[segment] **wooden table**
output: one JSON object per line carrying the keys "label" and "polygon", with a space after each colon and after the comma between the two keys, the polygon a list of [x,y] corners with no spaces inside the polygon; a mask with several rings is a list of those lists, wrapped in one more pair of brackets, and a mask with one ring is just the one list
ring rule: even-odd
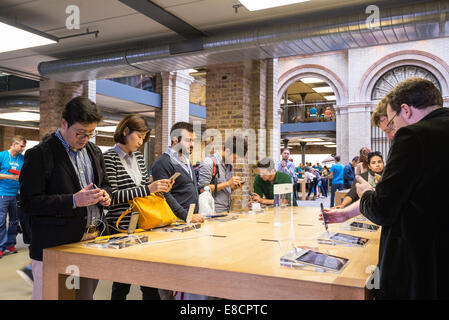
{"label": "wooden table", "polygon": [[344,189],[346,190],[336,191],[335,194],[335,206],[340,205],[342,203],[345,196],[350,190],[351,189]]}
{"label": "wooden table", "polygon": [[[315,208],[294,208],[291,215],[291,207],[283,208],[280,215],[281,227],[274,227],[273,208],[257,215],[245,214],[239,215],[239,219],[225,222],[213,221],[206,221],[201,229],[182,233],[174,233],[155,231],[147,233],[152,244],[118,249],[103,249],[87,248],[81,243],[70,244],[44,250],[43,269],[43,299],[62,299],[83,298],[83,287],[79,290],[66,290],[67,266],[77,266],[80,277],[121,282],[232,299],[366,299],[365,284],[369,276],[369,267],[377,265],[379,239],[380,233],[342,231],[341,225],[330,225],[329,230],[364,236],[371,239],[365,248],[318,245],[316,238],[324,232],[324,228],[318,218],[319,210]],[[282,267],[279,262],[280,257],[292,247],[289,237],[295,237],[294,243],[298,246],[316,247],[321,251],[351,259],[349,263],[340,274],[324,273]],[[154,243],[162,240],[173,240],[164,242]]]}
{"label": "wooden table", "polygon": [[297,181],[299,186],[300,184],[301,186],[301,192],[302,196],[301,200],[306,200],[306,179],[298,179]]}

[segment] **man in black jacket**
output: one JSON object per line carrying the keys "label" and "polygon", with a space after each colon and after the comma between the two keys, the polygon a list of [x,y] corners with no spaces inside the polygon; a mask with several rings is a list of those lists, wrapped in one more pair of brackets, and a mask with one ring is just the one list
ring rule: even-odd
{"label": "man in black jacket", "polygon": [[[39,145],[27,151],[20,177],[20,200],[21,208],[31,219],[31,230],[30,253],[32,264],[34,282],[32,299],[42,299],[42,271],[43,249],[95,237],[98,233],[99,224],[102,219],[103,207],[110,205],[110,190],[104,167],[103,157],[100,149],[88,140],[95,135],[95,130],[102,117],[101,112],[98,107],[87,98],[78,97],[71,100],[65,107],[62,114],[61,127],[42,141]],[[93,289],[97,284],[86,284]],[[48,166],[51,166],[51,172],[47,172]],[[49,155],[51,152],[51,161],[48,161]]]}
{"label": "man in black jacket", "polygon": [[[171,141],[171,145],[154,163],[152,169],[152,175],[154,181],[162,179],[169,179],[177,172],[181,174],[175,181],[170,192],[165,194],[166,200],[175,215],[181,219],[186,220],[190,204],[195,204],[195,213],[198,213],[198,198],[197,179],[193,168],[190,162],[189,157],[193,150],[194,142],[193,125],[185,122],[178,122],[173,125],[170,132]],[[204,218],[198,214],[194,214],[191,222],[204,222]]]}
{"label": "man in black jacket", "polygon": [[[383,175],[375,190],[365,181],[357,176],[357,192],[360,198],[360,212],[374,223],[382,226],[378,261],[380,281],[377,299],[448,299],[449,274],[446,265],[446,256],[449,251],[448,228],[449,217],[445,200],[434,198],[434,190],[446,190],[444,184],[449,180],[449,172],[445,166],[447,150],[449,150],[449,109],[442,108],[443,102],[442,95],[431,81],[418,78],[410,78],[397,85],[388,95],[388,103],[387,112],[389,121],[396,129]],[[351,216],[338,217],[337,212],[325,216],[327,220],[333,222],[339,222]]]}

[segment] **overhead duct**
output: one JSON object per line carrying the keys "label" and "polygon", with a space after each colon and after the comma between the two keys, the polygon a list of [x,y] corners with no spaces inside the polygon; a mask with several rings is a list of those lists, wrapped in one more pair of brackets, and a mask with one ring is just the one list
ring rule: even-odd
{"label": "overhead duct", "polygon": [[40,103],[38,98],[28,97],[4,97],[0,99],[0,113],[23,111],[21,112],[39,112]]}
{"label": "overhead duct", "polygon": [[65,59],[41,63],[38,68],[41,75],[63,82],[111,78],[144,73],[169,71],[193,68],[201,66],[244,60],[273,58],[309,54],[387,44],[436,38],[449,36],[449,0],[424,3],[380,10],[380,27],[370,29],[367,20],[369,15],[364,12],[354,15],[319,19],[312,22],[296,22],[283,25],[266,23],[267,26],[232,33],[226,32],[202,39],[204,48],[198,51],[175,54],[170,53],[170,44],[140,49],[129,50],[108,54],[81,58]]}

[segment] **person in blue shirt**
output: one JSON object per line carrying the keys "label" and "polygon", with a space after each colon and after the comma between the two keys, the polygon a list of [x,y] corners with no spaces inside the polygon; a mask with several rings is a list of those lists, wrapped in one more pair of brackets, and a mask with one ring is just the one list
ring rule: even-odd
{"label": "person in blue shirt", "polygon": [[330,173],[328,177],[332,179],[331,190],[331,194],[330,207],[334,207],[335,197],[335,192],[338,190],[343,190],[344,188],[344,180],[343,178],[344,166],[338,162],[340,162],[340,156],[337,155],[332,157],[334,158],[336,163],[330,168]]}
{"label": "person in blue shirt", "polygon": [[317,118],[317,109],[313,106],[312,105],[309,109],[309,117],[315,119]]}
{"label": "person in blue shirt", "polygon": [[344,180],[344,188],[346,189],[350,189],[355,178],[355,167],[357,166],[359,158],[358,156],[357,156],[353,158],[352,161],[347,164],[344,168],[344,172],[343,176]]}
{"label": "person in blue shirt", "polygon": [[[17,253],[17,249],[15,248],[18,229],[17,200],[17,196],[19,188],[19,177],[22,166],[24,162],[24,157],[22,154],[26,146],[26,139],[22,136],[14,136],[10,148],[11,149],[0,152],[0,259],[4,252]],[[9,229],[6,225],[7,215],[9,215]]]}

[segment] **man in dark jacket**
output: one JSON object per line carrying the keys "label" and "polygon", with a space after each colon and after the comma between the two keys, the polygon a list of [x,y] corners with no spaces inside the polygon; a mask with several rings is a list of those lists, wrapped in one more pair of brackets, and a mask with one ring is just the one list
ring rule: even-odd
{"label": "man in dark jacket", "polygon": [[[171,141],[171,145],[154,163],[152,169],[152,174],[154,181],[162,179],[170,179],[176,172],[181,173],[175,181],[170,192],[165,194],[166,200],[175,215],[181,219],[186,220],[190,204],[195,204],[195,213],[198,213],[198,198],[197,179],[189,159],[189,156],[193,150],[194,142],[193,125],[185,122],[178,122],[173,125],[170,132]],[[204,222],[204,218],[198,214],[194,214],[191,222]]]}
{"label": "man in dark jacket", "polygon": [[[446,190],[443,186],[449,178],[449,172],[445,166],[447,150],[449,150],[449,109],[442,108],[443,100],[440,92],[431,81],[418,78],[410,78],[400,83],[388,95],[388,103],[387,112],[389,121],[396,129],[383,175],[375,190],[365,181],[357,176],[357,192],[360,198],[360,212],[374,223],[382,226],[378,262],[380,279],[377,299],[448,299],[449,275],[446,264],[446,256],[449,251],[448,231],[449,217],[445,200],[434,199],[434,190]],[[340,217],[335,213],[325,216],[328,221],[339,222],[351,216]]]}
{"label": "man in dark jacket", "polygon": [[357,165],[359,157],[357,156],[353,158],[352,161],[347,164],[344,168],[343,174],[344,184],[344,188],[347,189],[351,188],[352,185],[355,178],[355,168]]}
{"label": "man in dark jacket", "polygon": [[[103,208],[110,205],[110,190],[104,167],[103,157],[100,149],[88,140],[95,135],[95,130],[102,117],[101,112],[97,106],[87,98],[78,97],[71,100],[65,107],[62,114],[61,127],[42,141],[39,145],[27,151],[20,177],[20,200],[21,208],[31,219],[31,227],[30,256],[32,260],[32,266],[34,282],[32,299],[42,299],[42,271],[43,249],[95,237],[98,233],[99,222],[102,218]],[[51,164],[51,171],[47,177],[47,169]],[[96,284],[88,284],[91,289],[95,288]],[[50,153],[52,161],[48,161]]]}

